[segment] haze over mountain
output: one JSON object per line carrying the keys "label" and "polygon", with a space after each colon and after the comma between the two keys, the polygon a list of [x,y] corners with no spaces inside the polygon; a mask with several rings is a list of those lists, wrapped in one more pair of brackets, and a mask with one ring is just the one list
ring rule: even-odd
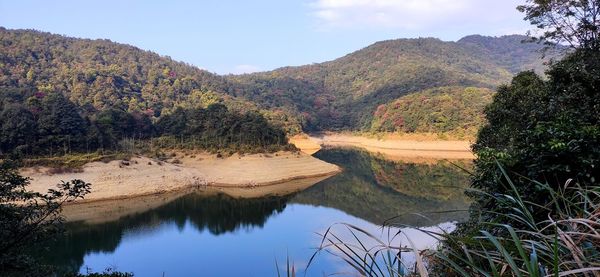
{"label": "haze over mountain", "polygon": [[[211,103],[220,102],[237,111],[260,110],[270,120],[290,132],[322,130],[372,130],[374,119],[378,106],[398,101],[401,97],[429,90],[426,97],[434,97],[436,92],[429,89],[444,87],[462,88],[443,92],[453,98],[453,91],[464,91],[468,86],[473,94],[489,95],[489,90],[509,81],[513,74],[519,71],[533,69],[540,71],[544,68],[540,53],[541,45],[520,43],[527,37],[517,35],[500,37],[468,36],[456,42],[445,42],[435,38],[403,39],[382,41],[332,61],[296,67],[288,67],[253,74],[220,76],[181,62],[127,45],[115,43],[108,40],[93,40],[72,38],[30,30],[8,30],[0,27],[0,88],[30,88],[45,92],[60,92],[77,105],[91,111],[117,108],[131,112],[141,112],[156,117],[171,113],[178,107],[205,107]],[[477,117],[462,116],[461,121]],[[424,122],[420,125],[428,125],[436,122]],[[469,122],[459,126],[472,126]]]}

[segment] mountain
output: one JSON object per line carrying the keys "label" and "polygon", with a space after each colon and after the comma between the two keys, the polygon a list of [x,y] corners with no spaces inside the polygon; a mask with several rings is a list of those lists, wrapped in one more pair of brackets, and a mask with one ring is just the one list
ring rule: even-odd
{"label": "mountain", "polygon": [[541,53],[542,45],[521,43],[528,37],[515,35],[499,37],[470,36],[455,42],[447,42],[432,38],[402,39],[379,42],[333,61],[297,67],[286,67],[266,72],[227,77],[230,81],[239,85],[231,91],[235,96],[244,97],[266,108],[283,108],[294,112],[301,118],[304,128],[308,130],[371,130],[374,113],[379,105],[386,104],[406,95],[440,87],[456,86],[494,89],[499,85],[509,82],[514,73],[523,70],[534,69],[540,71],[543,67]]}
{"label": "mountain", "polygon": [[495,37],[489,37],[478,35],[471,35],[461,39],[456,42],[470,51],[472,55],[482,59],[487,59],[492,61],[499,66],[506,69],[513,74],[523,71],[529,70],[533,70],[542,75],[546,68],[546,63],[552,58],[560,56],[560,51],[548,49],[544,54],[544,46],[537,43],[528,42],[529,38],[527,36],[515,35],[504,36],[499,38]]}
{"label": "mountain", "polygon": [[[517,71],[533,69],[539,72],[545,67],[540,52],[542,45],[520,43],[528,37],[514,35],[499,37],[469,36],[455,42],[447,42],[432,38],[404,39],[382,41],[332,61],[251,74],[220,76],[182,62],[128,45],[115,43],[108,40],[94,40],[73,38],[30,30],[11,30],[0,28],[0,88],[29,88],[42,93],[59,92],[83,110],[94,112],[115,109],[146,114],[156,119],[173,112],[178,108],[204,108],[213,103],[223,103],[231,110],[244,112],[257,110],[273,124],[291,133],[321,130],[391,130],[380,126],[384,120],[375,116],[379,107],[400,101],[403,96],[423,94],[430,98],[432,89],[449,87],[462,88],[443,92],[447,97],[463,97],[455,94],[470,88],[479,91],[494,90],[497,86],[508,82]],[[462,107],[477,107],[468,111],[478,118],[482,111],[482,101],[490,101],[488,96],[462,99]],[[420,123],[416,131],[426,130],[438,131],[434,121]],[[412,107],[429,113],[440,107],[424,105]],[[459,123],[460,127],[476,125],[478,121]],[[451,101],[443,108],[453,106]]]}
{"label": "mountain", "polygon": [[29,30],[9,30],[1,28],[0,33],[0,86],[9,87],[21,87],[28,86],[35,87],[41,91],[62,91],[67,93],[70,100],[81,106],[89,105],[96,109],[104,109],[110,106],[133,110],[150,110],[158,115],[164,110],[169,109],[183,101],[183,97],[198,92],[208,98],[214,97],[223,98],[222,90],[226,81],[221,77],[183,63],[173,61],[169,57],[165,57],[127,45],[119,44],[106,40],[77,39]]}
{"label": "mountain", "polygon": [[154,53],[106,40],[93,40],[72,38],[29,30],[9,30],[0,28],[0,143],[0,156],[7,155],[40,156],[111,150],[118,151],[135,148],[136,140],[141,150],[148,141],[151,146],[158,142],[165,147],[180,147],[250,152],[262,149],[273,151],[288,147],[284,128],[299,128],[292,117],[268,110],[260,110],[253,102],[230,96],[227,92],[230,86],[225,78]]}
{"label": "mountain", "polygon": [[[0,27],[0,88],[28,88],[45,94],[59,92],[76,105],[92,113],[112,109],[142,113],[157,118],[163,115],[172,113],[177,107],[190,108],[205,107],[214,103],[223,103],[230,109],[243,112],[259,109],[255,104],[249,101],[231,96],[227,91],[231,86],[226,78],[185,63],[174,61],[169,57],[163,56],[128,45],[116,43],[108,40],[96,40],[73,38],[32,30],[10,30]],[[260,112],[277,125],[297,130],[300,125],[282,112],[264,109]]]}

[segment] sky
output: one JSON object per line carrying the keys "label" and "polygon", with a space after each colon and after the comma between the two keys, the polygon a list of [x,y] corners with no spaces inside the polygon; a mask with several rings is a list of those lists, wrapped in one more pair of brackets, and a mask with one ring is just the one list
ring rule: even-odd
{"label": "sky", "polygon": [[269,70],[284,66],[302,65],[332,60],[365,47],[377,41],[401,38],[436,37],[446,41],[455,41],[467,35],[476,34],[496,36],[510,34],[523,34],[532,28],[515,8],[526,0],[235,0],[165,0],[161,1],[151,0],[0,0],[0,26],[11,29],[33,29],[80,38],[105,39],[128,44],[182,61],[219,74],[237,74]]}

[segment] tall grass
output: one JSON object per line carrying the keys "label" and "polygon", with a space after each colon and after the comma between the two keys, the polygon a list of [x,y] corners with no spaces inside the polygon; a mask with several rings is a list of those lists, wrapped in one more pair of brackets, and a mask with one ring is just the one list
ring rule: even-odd
{"label": "tall grass", "polygon": [[[307,267],[309,267],[320,252],[325,252],[330,255],[334,255],[342,260],[354,270],[359,276],[409,276],[417,273],[421,276],[428,276],[428,272],[425,261],[423,258],[423,253],[418,251],[414,246],[414,244],[409,236],[404,236],[408,242],[409,246],[403,246],[394,242],[399,241],[403,235],[401,230],[393,230],[393,227],[388,227],[385,241],[381,237],[359,227],[354,225],[343,223],[338,223],[329,227],[322,236],[322,240],[320,245],[317,250],[310,259]],[[349,234],[351,238],[350,240],[345,239],[341,232]],[[406,259],[408,254],[414,259]],[[341,226],[341,230],[337,228]]]}
{"label": "tall grass", "polygon": [[[352,225],[343,224],[352,235],[352,240],[343,239],[330,228],[323,234],[322,242],[313,258],[320,252],[326,252],[339,257],[354,269],[359,274],[365,276],[525,276],[539,277],[546,276],[573,276],[600,277],[600,187],[596,186],[583,187],[572,180],[557,188],[535,181],[528,185],[536,185],[548,191],[552,198],[549,204],[543,206],[525,200],[519,193],[515,185],[504,171],[505,180],[511,188],[511,193],[507,194],[489,196],[511,208],[509,212],[500,214],[493,211],[480,211],[484,218],[493,219],[477,223],[478,234],[434,232],[422,229],[419,230],[437,239],[439,243],[437,249],[418,251],[407,236],[408,245],[396,245],[385,242],[364,230]],[[538,220],[532,213],[547,212],[547,219]],[[402,231],[396,231],[391,237],[399,236]],[[408,252],[411,257],[407,260]]]}
{"label": "tall grass", "polygon": [[[296,277],[296,272],[295,265],[292,263],[290,263],[290,259],[289,254],[286,258],[286,267],[285,276],[288,277]],[[278,263],[277,259],[275,259],[275,264],[277,271],[277,275],[278,277],[282,277],[283,276],[280,270],[280,267]]]}

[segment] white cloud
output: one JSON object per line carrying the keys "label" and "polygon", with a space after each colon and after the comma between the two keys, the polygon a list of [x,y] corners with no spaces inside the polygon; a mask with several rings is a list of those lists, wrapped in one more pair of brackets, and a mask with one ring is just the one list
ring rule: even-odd
{"label": "white cloud", "polygon": [[411,30],[420,30],[430,28],[435,26],[446,27],[450,25],[486,23],[500,23],[504,20],[513,20],[519,16],[515,7],[524,0],[410,0],[314,0],[310,3],[311,13],[318,21],[319,28],[325,29],[340,28],[360,29],[379,28],[391,28]]}
{"label": "white cloud", "polygon": [[231,73],[235,74],[239,74],[252,73],[261,71],[261,69],[259,66],[244,64],[239,65],[235,66]]}

